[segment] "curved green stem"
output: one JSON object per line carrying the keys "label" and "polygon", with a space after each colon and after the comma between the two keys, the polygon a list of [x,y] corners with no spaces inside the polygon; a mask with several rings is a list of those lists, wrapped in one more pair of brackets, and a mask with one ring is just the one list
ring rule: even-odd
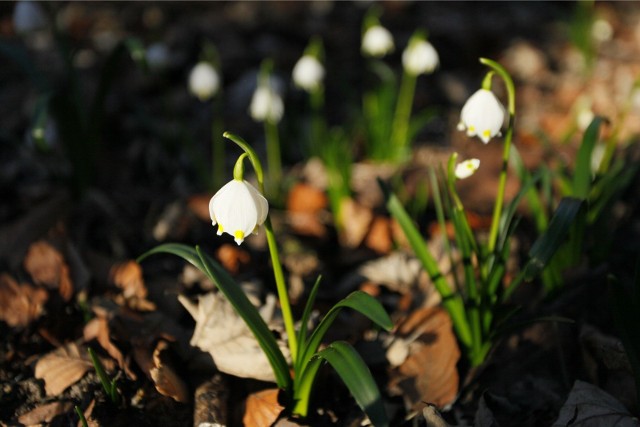
{"label": "curved green stem", "polygon": [[[297,340],[295,332],[293,317],[281,262],[279,258],[279,253],[269,214],[264,224],[265,232],[269,248],[276,285],[286,331],[289,343],[289,347],[293,361],[297,359]],[[264,194],[264,177],[261,163],[255,151],[245,140],[238,136],[229,132],[225,132],[223,136],[232,141],[242,148],[245,153],[239,157],[248,156],[255,171],[260,191]],[[238,161],[234,170],[234,179],[236,175],[236,168],[244,168],[238,165]],[[239,164],[243,163],[239,158]]]}
{"label": "curved green stem", "polygon": [[[513,135],[515,120],[515,87],[512,79],[506,69],[496,62],[485,58],[480,58],[480,62],[493,70],[488,73],[489,79],[494,72],[498,74],[504,82],[507,89],[508,99],[508,108],[509,118],[508,127],[505,136],[502,161],[502,167],[499,178],[498,191],[494,207],[488,245],[488,251],[490,255],[494,252],[497,239],[500,219],[502,212],[506,182],[509,157],[510,157],[510,148]],[[490,85],[490,81],[485,79],[485,84]]]}

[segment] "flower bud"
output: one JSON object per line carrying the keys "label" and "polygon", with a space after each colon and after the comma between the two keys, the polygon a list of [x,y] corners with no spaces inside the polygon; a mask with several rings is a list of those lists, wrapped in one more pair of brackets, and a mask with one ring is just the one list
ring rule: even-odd
{"label": "flower bud", "polygon": [[213,66],[206,62],[199,62],[191,71],[189,77],[189,89],[191,93],[200,99],[200,101],[207,101],[215,95],[219,89],[220,85],[220,78],[217,72]]}
{"label": "flower bud", "polygon": [[366,30],[363,36],[361,50],[364,55],[374,57],[380,58],[393,51],[395,47],[394,44],[393,37],[389,31],[380,25],[374,25]]}
{"label": "flower bud", "polygon": [[292,74],[293,79],[295,84],[302,89],[309,92],[316,90],[322,83],[325,73],[324,67],[323,66],[318,59],[310,55],[303,55],[298,61],[294,67]]}

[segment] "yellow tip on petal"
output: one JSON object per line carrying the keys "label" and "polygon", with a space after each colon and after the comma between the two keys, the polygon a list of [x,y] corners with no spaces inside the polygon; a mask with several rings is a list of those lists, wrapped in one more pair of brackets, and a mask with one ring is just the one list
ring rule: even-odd
{"label": "yellow tip on petal", "polygon": [[243,242],[245,235],[243,231],[237,230],[234,234],[235,239],[234,239],[237,244],[239,245]]}
{"label": "yellow tip on petal", "polygon": [[475,127],[476,126],[469,126],[468,129],[468,131],[474,133],[476,132]]}
{"label": "yellow tip on petal", "polygon": [[482,133],[483,136],[487,138],[490,138],[491,134],[490,130],[484,130]]}
{"label": "yellow tip on petal", "polygon": [[221,224],[218,224],[218,228],[217,233],[218,236],[222,235],[223,231],[224,232],[223,228]]}

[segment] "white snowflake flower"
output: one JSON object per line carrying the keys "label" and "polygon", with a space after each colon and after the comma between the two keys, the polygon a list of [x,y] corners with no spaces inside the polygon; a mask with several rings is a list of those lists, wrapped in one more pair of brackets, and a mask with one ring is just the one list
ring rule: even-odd
{"label": "white snowflake flower", "polygon": [[480,159],[473,158],[464,161],[456,165],[455,171],[455,175],[457,179],[465,179],[471,176],[476,172],[480,165]]}
{"label": "white snowflake flower", "polygon": [[259,85],[253,95],[251,102],[249,111],[252,118],[256,121],[261,122],[268,121],[272,123],[278,123],[282,118],[284,111],[284,106],[283,101],[279,94],[269,85]]}
{"label": "white snowflake flower", "polygon": [[471,137],[477,136],[486,144],[495,136],[501,136],[500,131],[505,121],[507,115],[504,107],[496,97],[490,90],[482,89],[478,89],[467,101],[463,107],[461,113],[461,119],[458,125],[458,130],[462,131],[466,130],[467,135]]}
{"label": "white snowflake flower", "polygon": [[189,89],[192,94],[204,102],[212,98],[216,94],[220,87],[220,78],[218,73],[212,65],[203,61],[197,64],[191,71],[189,77]]}
{"label": "white snowflake flower", "polygon": [[234,179],[222,187],[211,199],[209,203],[209,208],[212,225],[218,225],[217,235],[221,235],[224,231],[233,236],[239,246],[246,236],[252,233],[257,233],[258,227],[264,223],[267,217],[269,207],[266,198],[254,187],[245,180]]}
{"label": "white snowflake flower", "polygon": [[295,84],[299,87],[309,92],[316,90],[322,83],[325,73],[324,67],[316,57],[309,55],[304,55],[297,62],[293,69],[292,76]]}
{"label": "white snowflake flower", "polygon": [[395,47],[392,34],[385,28],[380,25],[374,25],[365,31],[363,36],[361,50],[364,55],[380,58],[393,51]]}
{"label": "white snowflake flower", "polygon": [[437,52],[433,46],[427,40],[415,40],[409,44],[403,53],[402,58],[404,69],[410,74],[416,76],[424,74],[432,73],[439,64],[439,57]]}

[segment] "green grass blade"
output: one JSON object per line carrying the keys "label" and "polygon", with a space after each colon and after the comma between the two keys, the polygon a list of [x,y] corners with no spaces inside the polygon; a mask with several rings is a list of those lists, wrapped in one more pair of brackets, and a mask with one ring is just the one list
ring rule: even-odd
{"label": "green grass blade", "polygon": [[583,199],[587,199],[591,187],[592,179],[591,161],[593,150],[599,138],[600,127],[604,119],[596,116],[586,130],[580,147],[578,151],[573,180],[573,192],[572,196]]}
{"label": "green grass blade", "polygon": [[390,192],[383,182],[379,180],[379,184],[385,194],[386,202],[386,206],[388,210],[401,227],[416,256],[421,262],[442,298],[443,305],[449,313],[458,337],[466,347],[470,347],[472,339],[469,324],[467,320],[463,301],[459,294],[454,294],[442,273],[441,273],[437,262],[428,250],[422,237],[404,208],[396,196]]}
{"label": "green grass blade", "polygon": [[194,248],[180,244],[163,244],[147,252],[137,259],[141,261],[150,255],[160,253],[167,253],[179,256],[192,264],[202,271],[212,280],[242,318],[254,335],[273,368],[278,386],[285,389],[290,390],[291,386],[291,380],[287,363],[274,337],[258,311],[248,299],[241,288],[221,266],[198,248]]}
{"label": "green grass blade", "polygon": [[584,203],[583,200],[572,198],[563,198],[551,219],[548,229],[535,241],[529,253],[529,260],[525,267],[525,274],[524,279],[528,281],[532,279],[542,272],[551,259],[554,254],[563,242],[581,209]]}
{"label": "green grass blade", "polygon": [[345,384],[361,408],[367,415],[374,426],[381,427],[389,425],[387,417],[379,391],[370,371],[361,357],[351,345],[343,341],[337,341],[318,353],[317,357],[326,360],[333,367]]}
{"label": "green grass blade", "polygon": [[[298,333],[298,343],[301,350],[298,354],[301,355],[306,344],[306,341],[308,329],[308,323],[319,288],[322,276],[318,276],[314,285],[307,299],[307,302],[304,309],[300,324],[300,329]],[[300,359],[300,357],[296,363],[297,364]]]}

